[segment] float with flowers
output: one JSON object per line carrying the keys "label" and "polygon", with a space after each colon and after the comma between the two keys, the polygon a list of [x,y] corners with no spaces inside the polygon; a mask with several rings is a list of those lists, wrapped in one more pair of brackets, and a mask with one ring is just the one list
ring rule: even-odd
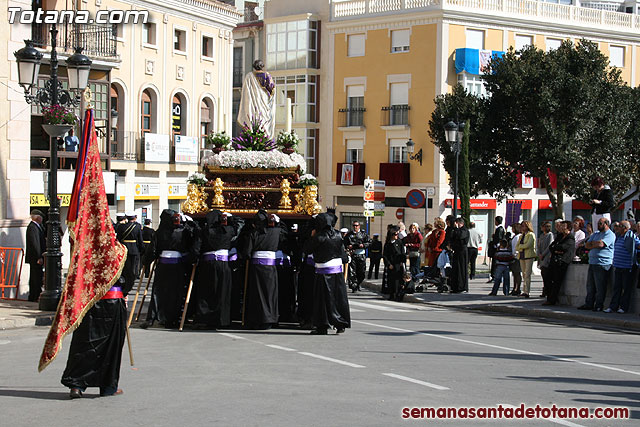
{"label": "float with flowers", "polygon": [[314,176],[306,173],[306,163],[304,157],[295,151],[300,140],[294,132],[281,131],[275,139],[270,138],[265,132],[261,123],[257,120],[251,123],[243,125],[241,134],[233,139],[224,132],[208,134],[205,140],[207,149],[201,161],[202,172],[195,173],[188,178],[188,190],[187,199],[182,206],[183,211],[190,214],[205,213],[213,209],[223,210],[236,215],[247,215],[254,214],[260,209],[286,217],[302,217],[316,214],[322,211],[317,201],[318,183]]}

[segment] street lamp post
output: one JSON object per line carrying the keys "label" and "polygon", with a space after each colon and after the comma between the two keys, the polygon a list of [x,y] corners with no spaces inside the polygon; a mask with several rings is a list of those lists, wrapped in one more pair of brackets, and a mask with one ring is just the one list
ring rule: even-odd
{"label": "street lamp post", "polygon": [[447,143],[449,143],[452,151],[455,155],[455,164],[454,187],[454,195],[452,207],[454,218],[457,218],[457,207],[458,185],[458,174],[459,156],[462,146],[462,139],[464,132],[465,123],[456,123],[450,120],[445,126],[445,135]]}
{"label": "street lamp post", "polygon": [[[19,84],[23,87],[27,103],[38,103],[41,108],[57,105],[64,107],[75,107],[79,105],[80,94],[87,86],[92,61],[82,53],[82,48],[75,47],[75,53],[66,60],[69,80],[69,90],[64,90],[57,74],[58,65],[57,52],[57,35],[58,31],[54,23],[50,29],[51,41],[50,68],[50,79],[46,81],[43,88],[37,88],[37,78],[42,57],[42,53],[35,49],[32,41],[26,40],[23,48],[14,53],[18,64]],[[57,138],[62,136],[71,129],[72,125],[56,125],[44,124],[43,128],[50,137],[50,168],[48,184],[50,206],[48,213],[45,261],[45,290],[40,296],[38,309],[48,311],[56,311],[61,292],[61,259],[60,212],[57,191],[57,142],[51,138]]]}

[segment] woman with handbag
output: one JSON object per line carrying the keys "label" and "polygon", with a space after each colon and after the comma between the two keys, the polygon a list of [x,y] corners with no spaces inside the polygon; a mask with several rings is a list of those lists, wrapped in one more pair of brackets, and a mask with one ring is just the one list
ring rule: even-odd
{"label": "woman with handbag", "polygon": [[412,223],[409,228],[409,232],[403,240],[407,251],[410,267],[410,272],[413,280],[420,273],[420,248],[423,238],[419,230],[419,225],[416,223]]}
{"label": "woman with handbag", "polygon": [[522,271],[523,279],[522,291],[521,296],[528,298],[530,291],[531,276],[533,263],[536,258],[536,239],[531,222],[526,220],[521,222],[521,236],[516,246],[516,250],[518,251],[520,266]]}

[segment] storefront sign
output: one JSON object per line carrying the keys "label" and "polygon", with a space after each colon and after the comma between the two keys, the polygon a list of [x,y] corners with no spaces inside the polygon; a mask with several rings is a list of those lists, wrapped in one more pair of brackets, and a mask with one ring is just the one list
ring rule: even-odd
{"label": "storefront sign", "polygon": [[175,138],[175,163],[183,163],[198,164],[198,143],[197,138],[188,136],[176,135]]}
{"label": "storefront sign", "polygon": [[[497,204],[495,199],[470,199],[470,208],[479,210],[484,209],[490,210],[492,209],[496,209]],[[453,203],[452,199],[445,199],[445,208],[451,208]],[[461,209],[460,201],[458,198],[457,203],[457,209]]]}
{"label": "storefront sign", "polygon": [[135,184],[135,192],[134,199],[142,200],[149,199],[159,199],[159,184]]}
{"label": "storefront sign", "polygon": [[169,162],[170,158],[170,139],[169,135],[147,133],[144,135],[145,161]]}
{"label": "storefront sign", "polygon": [[534,188],[534,186],[533,177],[525,174],[522,174],[522,183],[521,187],[526,189],[530,189]]}
{"label": "storefront sign", "polygon": [[169,184],[168,187],[168,199],[186,199],[187,195],[187,184],[185,183],[183,184]]}
{"label": "storefront sign", "polygon": [[[44,194],[30,194],[30,206],[35,207],[49,207],[49,202]],[[68,207],[70,203],[71,194],[58,194],[58,198],[60,199],[60,207]]]}

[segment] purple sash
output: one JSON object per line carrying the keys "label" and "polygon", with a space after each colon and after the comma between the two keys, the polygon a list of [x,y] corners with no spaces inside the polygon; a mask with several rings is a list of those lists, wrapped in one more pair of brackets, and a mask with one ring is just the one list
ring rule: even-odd
{"label": "purple sash", "polygon": [[276,264],[276,259],[262,258],[251,258],[251,263],[255,265],[260,265],[275,266]]}
{"label": "purple sash", "polygon": [[335,274],[342,273],[343,271],[343,267],[344,266],[340,265],[339,266],[321,267],[316,267],[315,271],[317,275],[318,274]]}
{"label": "purple sash", "polygon": [[[228,262],[230,258],[226,255],[219,255],[211,253],[210,253],[202,255],[202,259],[205,261],[219,261]],[[237,259],[237,255],[236,253],[236,257]]]}

